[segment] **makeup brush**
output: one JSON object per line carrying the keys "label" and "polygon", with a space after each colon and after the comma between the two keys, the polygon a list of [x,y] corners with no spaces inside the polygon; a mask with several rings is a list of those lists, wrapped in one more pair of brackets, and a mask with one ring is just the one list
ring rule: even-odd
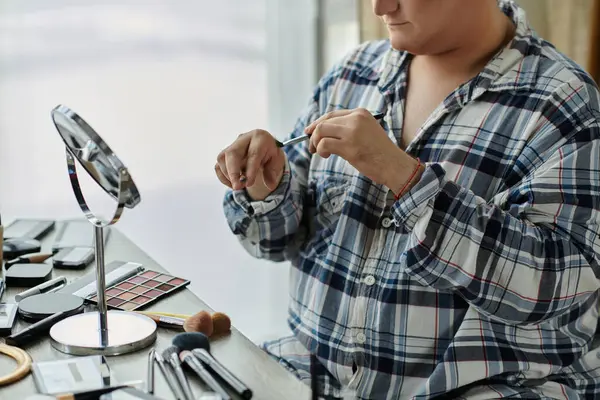
{"label": "makeup brush", "polygon": [[178,389],[177,380],[172,370],[159,352],[155,352],[154,356],[158,366],[170,389],[176,400],[181,400],[180,394]]}
{"label": "makeup brush", "polygon": [[147,316],[154,320],[158,326],[171,329],[184,330],[187,332],[200,332],[208,336],[214,336],[228,333],[231,329],[231,320],[225,313],[217,312],[211,315],[206,311],[201,311],[191,316],[180,314],[175,314],[159,312],[143,311],[136,311],[136,312]]}
{"label": "makeup brush", "polygon": [[180,358],[185,351],[191,351],[194,357],[199,360],[210,369],[240,396],[244,399],[251,399],[253,394],[251,390],[239,379],[224,366],[213,357],[210,352],[210,343],[208,337],[201,333],[197,332],[190,332],[176,335],[172,340],[173,346],[183,350],[180,354]]}
{"label": "makeup brush", "polygon": [[56,396],[56,400],[94,400],[98,399],[101,395],[112,392],[116,390],[128,387],[127,385],[121,385],[119,386],[115,386],[98,389],[79,393],[69,393],[58,395]]}
{"label": "makeup brush", "polygon": [[6,262],[5,267],[8,270],[12,265],[17,264],[43,263],[45,261],[54,255],[50,253],[41,253],[43,254],[38,254],[26,256],[21,256]]}
{"label": "makeup brush", "polygon": [[173,345],[165,349],[162,354],[163,358],[170,364],[174,372],[178,382],[186,400],[194,400],[194,396],[186,376],[181,365],[181,362],[179,358],[179,353],[180,349]]}
{"label": "makeup brush", "polygon": [[210,337],[214,331],[214,323],[212,318],[210,314],[206,311],[201,311],[196,314],[185,320],[184,327],[185,332],[200,332]]}

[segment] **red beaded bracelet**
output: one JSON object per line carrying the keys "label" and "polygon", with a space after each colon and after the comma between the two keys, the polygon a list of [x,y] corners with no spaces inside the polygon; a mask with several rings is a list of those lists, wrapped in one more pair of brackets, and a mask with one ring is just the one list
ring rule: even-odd
{"label": "red beaded bracelet", "polygon": [[419,170],[423,164],[421,163],[420,159],[417,158],[417,165],[410,177],[406,182],[402,189],[399,191],[397,195],[395,195],[395,200],[397,201],[404,193],[407,188],[412,182]]}

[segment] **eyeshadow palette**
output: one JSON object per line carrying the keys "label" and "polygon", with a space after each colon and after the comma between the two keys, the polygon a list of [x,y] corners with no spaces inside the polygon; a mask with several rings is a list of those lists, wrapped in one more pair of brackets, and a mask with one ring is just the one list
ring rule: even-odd
{"label": "eyeshadow palette", "polygon": [[[146,270],[107,288],[106,293],[107,304],[110,308],[131,311],[140,309],[147,306],[172,293],[183,288],[188,285],[191,281],[162,273],[149,270]],[[97,298],[95,294],[87,299],[92,302],[97,302]]]}

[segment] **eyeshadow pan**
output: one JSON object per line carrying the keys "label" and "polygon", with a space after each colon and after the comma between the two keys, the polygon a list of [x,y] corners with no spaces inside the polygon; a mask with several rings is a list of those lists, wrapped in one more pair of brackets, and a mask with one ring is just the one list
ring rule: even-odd
{"label": "eyeshadow pan", "polygon": [[123,304],[119,307],[127,311],[130,311],[134,309],[139,306],[138,304],[131,302],[127,302]]}
{"label": "eyeshadow pan", "polygon": [[145,282],[147,279],[144,277],[138,276],[136,276],[129,279],[128,278],[128,282],[138,284]]}
{"label": "eyeshadow pan", "polygon": [[152,299],[148,298],[150,297],[143,296],[139,296],[135,298],[130,301],[135,302],[139,304],[142,304]]}
{"label": "eyeshadow pan", "polygon": [[161,290],[166,292],[174,288],[174,286],[165,283],[157,287],[157,289]]}
{"label": "eyeshadow pan", "polygon": [[115,287],[120,289],[124,290],[127,290],[136,285],[133,284],[128,282],[124,282],[120,284]]}
{"label": "eyeshadow pan", "polygon": [[152,280],[149,281],[144,283],[144,286],[151,287],[153,288],[161,284],[160,282]]}
{"label": "eyeshadow pan", "polygon": [[152,279],[162,282],[167,282],[173,278],[173,276],[163,274],[158,276],[157,276]]}
{"label": "eyeshadow pan", "polygon": [[141,276],[148,278],[152,278],[159,274],[157,272],[153,271],[147,271],[140,275]]}
{"label": "eyeshadow pan", "polygon": [[122,291],[114,288],[107,290],[106,293],[107,296],[116,296],[123,292]]}
{"label": "eyeshadow pan", "polygon": [[108,298],[107,304],[112,306],[116,307],[123,303],[124,301],[118,298],[110,298],[109,300]]}
{"label": "eyeshadow pan", "polygon": [[148,290],[149,290],[148,288],[141,286],[137,286],[131,289],[130,288],[130,292],[132,292],[138,294],[142,294]]}
{"label": "eyeshadow pan", "polygon": [[164,293],[158,290],[153,289],[145,293],[146,296],[151,296],[149,297],[155,298],[162,295]]}
{"label": "eyeshadow pan", "polygon": [[171,280],[167,283],[174,285],[174,286],[178,286],[182,284],[187,281],[180,278],[175,278]]}
{"label": "eyeshadow pan", "polygon": [[124,300],[129,300],[137,296],[137,294],[135,293],[127,292],[123,292],[117,297]]}

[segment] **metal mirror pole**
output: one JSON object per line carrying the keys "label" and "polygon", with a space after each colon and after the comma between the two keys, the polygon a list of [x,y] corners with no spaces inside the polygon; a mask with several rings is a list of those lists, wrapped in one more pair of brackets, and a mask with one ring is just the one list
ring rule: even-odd
{"label": "metal mirror pole", "polygon": [[108,332],[107,309],[107,303],[105,293],[106,284],[105,279],[104,245],[104,227],[95,223],[94,228],[95,249],[96,265],[97,297],[98,301],[97,305],[99,313],[99,326],[100,342],[103,347],[108,346]]}

